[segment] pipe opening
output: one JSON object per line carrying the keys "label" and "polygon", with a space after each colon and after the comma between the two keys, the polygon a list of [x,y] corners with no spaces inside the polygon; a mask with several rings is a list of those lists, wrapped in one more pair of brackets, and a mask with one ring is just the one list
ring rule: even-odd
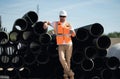
{"label": "pipe opening", "polygon": [[25,67],[23,67],[19,69],[19,73],[21,77],[29,77],[31,72],[29,68]]}
{"label": "pipe opening", "polygon": [[72,58],[72,62],[76,64],[80,64],[84,57],[82,53],[83,52],[74,52]]}
{"label": "pipe opening", "polygon": [[106,49],[110,46],[111,42],[110,38],[106,36],[102,36],[98,38],[96,42],[97,47],[101,49]]}
{"label": "pipe opening", "polygon": [[9,56],[5,55],[1,55],[3,56],[0,56],[0,67],[5,68],[9,66],[10,64],[10,60]]}
{"label": "pipe opening", "polygon": [[10,45],[12,46],[8,46],[5,48],[5,52],[8,54],[6,55],[13,55],[16,50],[14,46]]}
{"label": "pipe opening", "polygon": [[13,29],[14,31],[19,30],[17,31],[22,31],[26,30],[27,26],[27,24],[25,20],[23,19],[17,19],[14,24]]}
{"label": "pipe opening", "polygon": [[115,57],[110,57],[110,59],[109,57],[106,63],[106,64],[109,69],[114,70],[118,68],[120,63],[119,59]]}
{"label": "pipe opening", "polygon": [[43,54],[39,54],[37,57],[37,60],[39,64],[47,64],[49,61],[49,56],[46,54],[44,54],[45,52],[42,52]]}
{"label": "pipe opening", "polygon": [[32,65],[36,60],[34,54],[30,53],[28,55],[27,53],[24,57],[24,63],[28,65]]}
{"label": "pipe opening", "polygon": [[4,44],[8,43],[9,38],[7,34],[4,32],[0,32],[0,44]]}
{"label": "pipe opening", "polygon": [[37,22],[38,18],[38,17],[37,13],[33,11],[30,11],[26,13],[22,18],[24,18],[26,20],[27,24],[31,26],[33,24]]}
{"label": "pipe opening", "polygon": [[11,77],[15,77],[17,74],[17,72],[15,68],[7,68],[7,70],[5,70],[5,75],[7,75]]}
{"label": "pipe opening", "polygon": [[94,23],[96,24],[93,24],[90,30],[92,35],[95,36],[100,36],[104,31],[104,29],[102,25],[98,23]]}
{"label": "pipe opening", "polygon": [[95,47],[86,47],[85,50],[85,55],[87,58],[91,58],[90,59],[95,57],[97,53],[97,51]]}
{"label": "pipe opening", "polygon": [[43,33],[46,33],[47,31],[48,30],[43,28],[44,24],[44,22],[40,22],[42,21],[38,22],[33,25],[33,29],[35,34],[39,35]]}
{"label": "pipe opening", "polygon": [[12,58],[11,62],[12,60],[12,65],[17,68],[21,67],[22,65],[23,67],[23,61],[22,57],[18,56],[16,56],[12,57]]}
{"label": "pipe opening", "polygon": [[88,31],[86,29],[82,28],[78,28],[76,35],[76,37],[79,41],[83,41],[87,40],[89,36],[88,35]]}
{"label": "pipe opening", "polygon": [[49,34],[41,34],[39,38],[40,43],[43,45],[49,44],[52,38],[51,37]]}
{"label": "pipe opening", "polygon": [[82,69],[85,71],[91,71],[94,67],[94,62],[90,59],[84,59],[81,64]]}
{"label": "pipe opening", "polygon": [[40,46],[39,42],[33,41],[35,42],[31,42],[30,45],[30,49],[33,54],[38,53],[40,53],[41,49],[41,44]]}
{"label": "pipe opening", "polygon": [[102,69],[105,65],[105,59],[103,58],[96,58],[92,61],[94,61],[94,68],[98,70]]}
{"label": "pipe opening", "polygon": [[110,71],[111,70],[105,69],[101,71],[101,75],[102,79],[111,79],[112,77],[112,72]]}

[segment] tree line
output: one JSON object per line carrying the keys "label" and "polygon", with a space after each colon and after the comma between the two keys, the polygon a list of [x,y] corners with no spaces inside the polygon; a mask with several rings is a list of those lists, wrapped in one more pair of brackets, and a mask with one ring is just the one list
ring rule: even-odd
{"label": "tree line", "polygon": [[120,38],[120,32],[110,32],[112,33],[104,34],[111,38]]}

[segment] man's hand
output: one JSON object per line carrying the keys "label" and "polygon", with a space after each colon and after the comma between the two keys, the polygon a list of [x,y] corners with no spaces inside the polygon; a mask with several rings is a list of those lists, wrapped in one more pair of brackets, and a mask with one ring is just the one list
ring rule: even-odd
{"label": "man's hand", "polygon": [[47,29],[50,24],[50,22],[48,21],[44,21],[44,25],[43,28],[46,29]]}
{"label": "man's hand", "polygon": [[74,30],[70,30],[70,34],[71,34],[73,38],[74,36],[75,38],[76,34]]}
{"label": "man's hand", "polygon": [[47,24],[47,25],[51,25],[49,21],[45,21],[43,22]]}

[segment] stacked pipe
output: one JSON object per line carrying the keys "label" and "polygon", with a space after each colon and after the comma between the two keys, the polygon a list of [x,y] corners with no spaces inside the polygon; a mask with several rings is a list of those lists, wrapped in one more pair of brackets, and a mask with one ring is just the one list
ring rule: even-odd
{"label": "stacked pipe", "polygon": [[81,78],[79,79],[119,79],[118,74],[117,75],[116,72],[117,70],[117,73],[120,73],[119,68],[120,64],[120,60],[119,62],[118,58],[114,57],[106,57],[107,53],[107,47],[108,49],[111,43],[110,38],[108,36],[102,35],[104,31],[104,29],[102,25],[98,23],[95,23],[93,24],[88,25],[75,29],[76,33],[76,37],[72,39],[74,40],[73,41],[74,47],[73,45],[73,50],[72,63],[71,61],[73,71],[75,72],[75,78],[77,79]]}
{"label": "stacked pipe", "polygon": [[[46,29],[43,28],[44,22],[40,21],[38,21],[38,16],[34,11],[30,11],[26,13],[20,18],[19,18],[14,22],[12,31],[8,34],[4,32],[0,32],[0,75],[6,75],[10,76],[10,78],[14,79],[31,78],[52,79],[62,79],[63,77],[63,69],[60,63],[58,56],[58,47],[56,44],[56,37],[53,33],[53,35],[48,34]],[[104,29],[102,25],[98,23],[88,25],[75,29],[76,35],[76,37],[72,38],[73,44],[73,51],[71,61],[71,67],[72,69],[75,73],[75,79],[119,79],[120,70],[119,66],[120,66],[118,58],[114,57],[106,57],[107,51],[111,43],[111,42],[108,36],[102,35],[104,31]]]}
{"label": "stacked pipe", "polygon": [[[0,67],[0,75],[7,75],[11,77],[13,79],[19,78],[34,77],[41,76],[39,77],[46,76],[46,75],[50,69],[49,70],[47,66],[50,64],[50,59],[48,54],[46,50],[47,50],[47,47],[51,39],[51,37],[48,33],[47,35],[47,29],[43,29],[44,22],[40,21],[38,21],[38,15],[33,11],[29,11],[21,18],[19,18],[14,22],[12,31],[8,34],[7,34],[4,32],[0,32]],[[45,69],[48,69],[48,71],[46,70],[45,72]],[[36,74],[39,73],[41,74]]]}

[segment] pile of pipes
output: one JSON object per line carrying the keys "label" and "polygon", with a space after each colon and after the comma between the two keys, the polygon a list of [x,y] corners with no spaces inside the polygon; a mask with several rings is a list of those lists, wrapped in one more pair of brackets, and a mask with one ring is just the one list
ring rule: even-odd
{"label": "pile of pipes", "polygon": [[75,75],[76,79],[82,78],[80,79],[119,79],[120,77],[120,70],[119,65],[120,67],[120,62],[118,58],[116,57],[110,56],[112,57],[106,57],[107,53],[107,48],[111,45],[111,41],[108,36],[102,35],[104,31],[104,29],[102,25],[98,23],[96,23],[88,25],[75,29],[76,33],[77,34],[75,38],[73,38],[74,49],[73,53],[72,62],[72,67],[74,71],[77,74]]}
{"label": "pile of pipes", "polygon": [[[4,32],[0,32],[0,75],[6,75],[10,76],[11,79],[33,78],[48,79],[63,79],[63,69],[61,65],[59,60],[58,51],[55,38],[56,37],[53,33],[52,35],[48,34],[48,29],[44,29],[43,27],[44,23],[43,21],[38,21],[38,15],[33,11],[29,11],[21,18],[18,19],[14,22],[12,31],[8,34]],[[72,69],[75,73],[75,79],[119,79],[120,77],[120,62],[118,58],[114,57],[106,57],[107,53],[107,48],[110,46],[111,42],[108,36],[102,35],[104,31],[104,29],[102,25],[98,23],[88,25],[75,29],[76,35],[76,37],[72,38],[73,44],[73,54],[71,60],[71,65]]]}

